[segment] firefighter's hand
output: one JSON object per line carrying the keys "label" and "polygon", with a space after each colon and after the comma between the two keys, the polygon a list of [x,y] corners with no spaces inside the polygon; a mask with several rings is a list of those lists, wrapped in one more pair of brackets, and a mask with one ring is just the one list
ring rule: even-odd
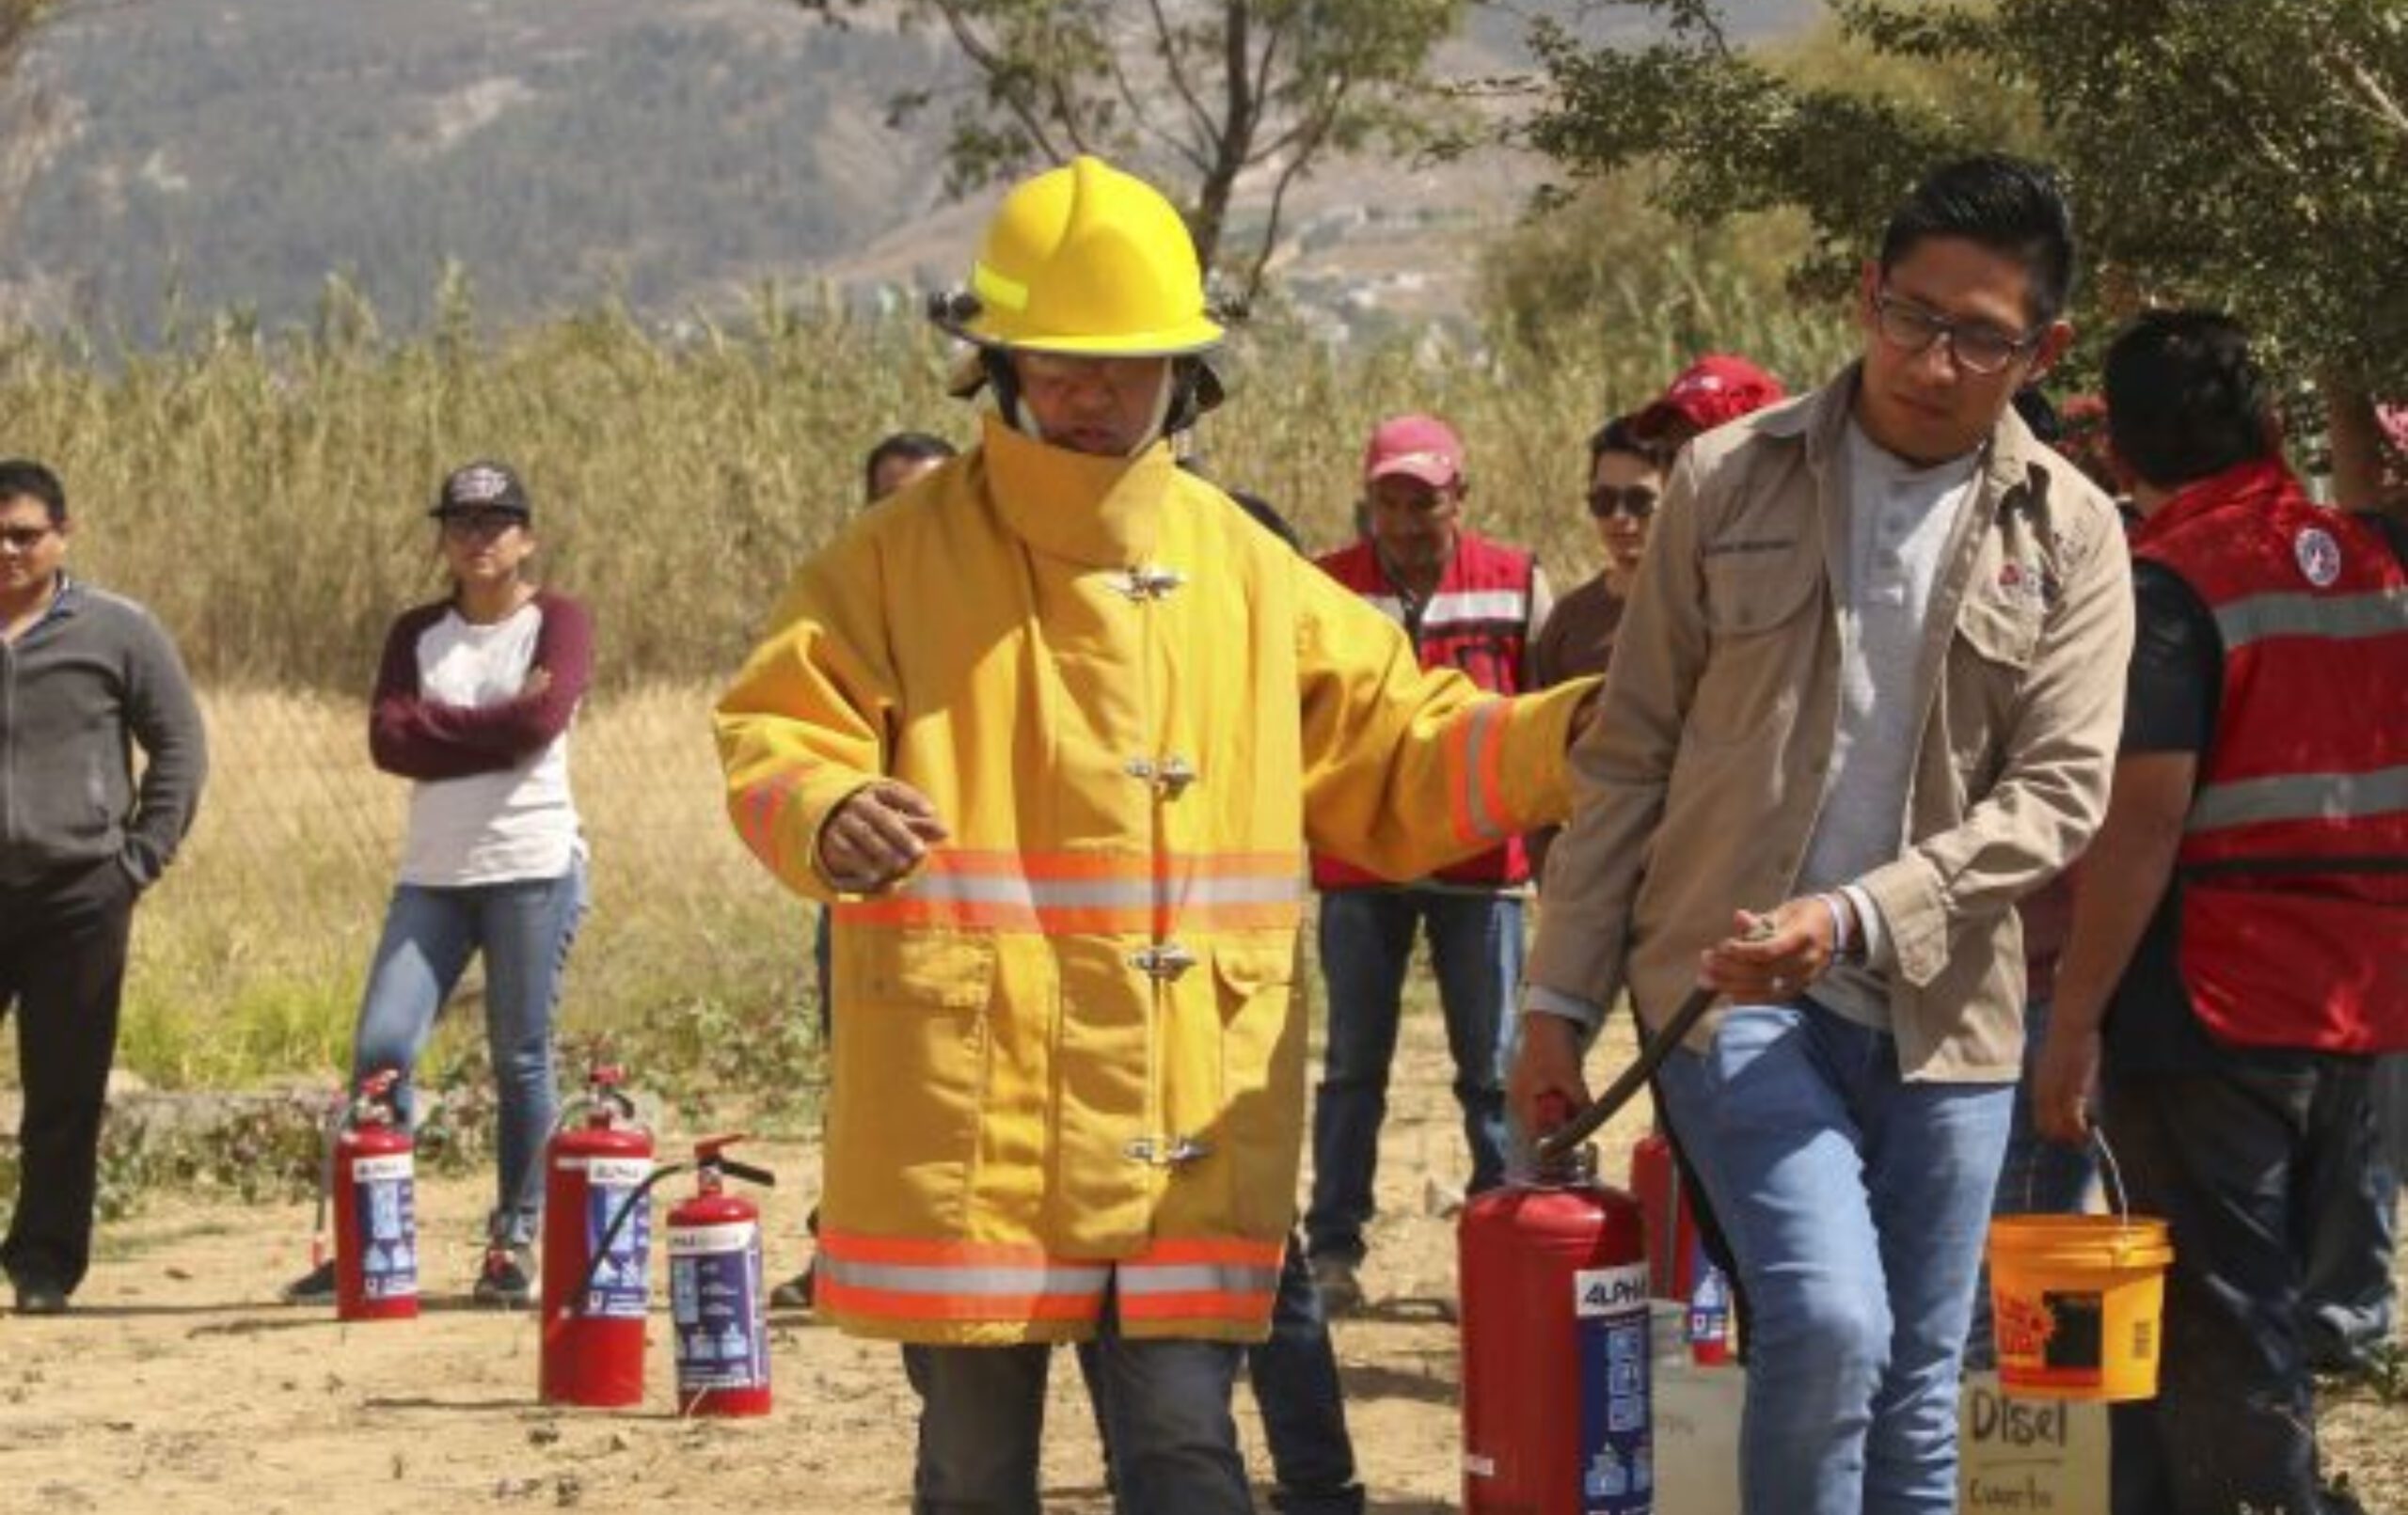
{"label": "firefighter's hand", "polygon": [[[1550,1095],[1574,1113],[1586,1108],[1592,1101],[1582,1075],[1578,1027],[1565,1018],[1542,1012],[1523,1015],[1515,1054],[1508,1075],[1507,1097],[1517,1126],[1535,1139],[1564,1119],[1560,1111],[1545,1111]],[[1543,1110],[1553,1118],[1542,1121]]]}
{"label": "firefighter's hand", "polygon": [[884,888],[917,867],[929,846],[943,842],[950,835],[927,797],[895,780],[880,780],[855,792],[834,808],[818,833],[816,862],[829,882],[847,892],[872,892]]}
{"label": "firefighter's hand", "polygon": [[2053,1019],[2035,1068],[2030,1096],[2035,1127],[2045,1139],[2067,1144],[2083,1145],[2090,1140],[2091,1112],[2101,1062],[2101,1036],[2096,1029],[2083,1031]]}
{"label": "firefighter's hand", "polygon": [[1735,913],[1734,934],[1701,955],[1701,981],[1741,1003],[1783,1003],[1796,997],[1830,966],[1835,950],[1834,925],[1830,909],[1820,898],[1809,896],[1788,901],[1763,916],[1743,910]]}

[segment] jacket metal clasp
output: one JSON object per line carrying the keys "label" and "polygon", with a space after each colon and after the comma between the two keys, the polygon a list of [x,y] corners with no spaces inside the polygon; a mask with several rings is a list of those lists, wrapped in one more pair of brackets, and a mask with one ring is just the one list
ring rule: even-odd
{"label": "jacket metal clasp", "polygon": [[1193,1136],[1180,1135],[1162,1138],[1143,1137],[1132,1140],[1124,1146],[1124,1156],[1133,1160],[1157,1167],[1177,1168],[1208,1157],[1212,1150],[1210,1144]]}
{"label": "jacket metal clasp", "polygon": [[1175,799],[1200,776],[1184,757],[1173,754],[1158,764],[1142,757],[1129,759],[1123,769],[1131,777],[1149,782],[1162,791],[1167,798]]}
{"label": "jacket metal clasp", "polygon": [[1128,959],[1130,966],[1159,981],[1174,980],[1195,966],[1198,959],[1192,952],[1177,942],[1156,944],[1132,954]]}
{"label": "jacket metal clasp", "polygon": [[1185,583],[1186,576],[1177,570],[1149,565],[1142,565],[1127,570],[1114,580],[1112,588],[1134,602],[1162,599]]}

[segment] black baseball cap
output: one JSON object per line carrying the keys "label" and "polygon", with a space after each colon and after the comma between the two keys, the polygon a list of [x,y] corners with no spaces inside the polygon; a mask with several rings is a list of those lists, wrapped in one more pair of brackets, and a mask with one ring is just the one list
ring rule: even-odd
{"label": "black baseball cap", "polygon": [[484,511],[498,511],[530,518],[532,511],[523,483],[511,468],[496,461],[481,460],[460,466],[445,478],[430,515],[436,516]]}

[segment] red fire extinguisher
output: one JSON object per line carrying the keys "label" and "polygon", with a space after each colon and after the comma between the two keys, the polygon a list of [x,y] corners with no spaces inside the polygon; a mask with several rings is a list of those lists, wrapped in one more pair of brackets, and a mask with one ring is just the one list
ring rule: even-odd
{"label": "red fire extinguisher", "polygon": [[1584,1149],[1473,1199],[1459,1223],[1465,1510],[1537,1515],[1645,1515],[1653,1507],[1654,1477],[1649,1400],[1648,1268],[1640,1208],[1636,1199],[1594,1181],[1593,1156]]}
{"label": "red fire extinguisher", "polygon": [[1706,1255],[1669,1139],[1659,1131],[1652,1131],[1633,1146],[1630,1187],[1641,1204],[1648,1244],[1650,1288],[1656,1298],[1684,1302],[1684,1332],[1695,1362],[1706,1365],[1729,1360],[1730,1291],[1727,1280]]}
{"label": "red fire extinguisher", "polygon": [[1648,1515],[1654,1505],[1647,1250],[1640,1202],[1594,1180],[1593,1151],[1578,1145],[1634,1095],[1714,1002],[1713,990],[1695,990],[1602,1097],[1576,1115],[1556,1100],[1544,1110],[1533,1174],[1479,1196],[1464,1209],[1458,1231],[1464,1454],[1465,1515]]}
{"label": "red fire extinguisher", "polygon": [[771,1405],[759,1208],[743,1197],[723,1192],[724,1177],[733,1176],[764,1186],[775,1183],[770,1173],[724,1158],[723,1149],[742,1139],[733,1135],[699,1141],[693,1150],[698,1191],[670,1213],[668,1240],[677,1402],[681,1415],[751,1416],[768,1413]]}
{"label": "red fire extinguisher", "polygon": [[624,1090],[621,1069],[607,1065],[591,1070],[587,1093],[562,1113],[547,1147],[542,1270],[542,1338],[538,1390],[544,1402],[615,1408],[639,1403],[642,1397],[646,1316],[649,1300],[650,1201],[655,1144]]}
{"label": "red fire extinguisher", "polygon": [[337,1314],[344,1321],[415,1318],[419,1312],[412,1140],[391,1097],[400,1076],[395,1070],[379,1070],[361,1079],[332,1144],[327,1178],[334,1207]]}

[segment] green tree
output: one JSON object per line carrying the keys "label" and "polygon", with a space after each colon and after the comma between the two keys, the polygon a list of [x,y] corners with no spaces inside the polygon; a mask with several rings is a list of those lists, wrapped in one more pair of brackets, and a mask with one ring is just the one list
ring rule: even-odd
{"label": "green tree", "polygon": [[[1889,208],[1925,167],[1951,154],[2002,146],[2045,157],[2066,171],[2085,242],[2088,313],[2111,323],[2146,303],[2217,304],[2250,323],[2279,370],[2321,382],[2337,413],[2365,390],[2408,396],[2408,7],[2385,0],[2002,0],[1958,4],[1831,0],[1843,41],[1875,69],[1805,77],[1730,45],[1713,0],[1606,0],[1654,12],[1663,31],[1642,46],[1589,48],[1544,23],[1533,31],[1548,97],[1529,128],[1532,141],[1577,175],[1655,165],[1656,201],[1687,221],[1710,224],[1734,212],[1796,205],[1809,217],[1815,252],[1809,277],[1827,282],[1870,244]],[[1890,66],[1925,63],[1972,81],[1962,93],[1898,88]]]}
{"label": "green tree", "polygon": [[[958,193],[1035,166],[1086,152],[1130,160],[1173,187],[1207,264],[1224,261],[1234,197],[1244,178],[1268,179],[1268,215],[1239,258],[1227,260],[1244,299],[1257,295],[1277,240],[1286,194],[1332,154],[1373,145],[1400,149],[1431,136],[1441,101],[1427,73],[1432,52],[1460,25],[1468,0],[901,0],[907,20],[936,25],[950,37],[974,75],[973,87],[955,98],[946,151],[949,188]],[[932,87],[898,95],[894,103],[898,118],[933,104],[943,91]],[[869,0],[793,0],[805,8],[837,20]]]}

